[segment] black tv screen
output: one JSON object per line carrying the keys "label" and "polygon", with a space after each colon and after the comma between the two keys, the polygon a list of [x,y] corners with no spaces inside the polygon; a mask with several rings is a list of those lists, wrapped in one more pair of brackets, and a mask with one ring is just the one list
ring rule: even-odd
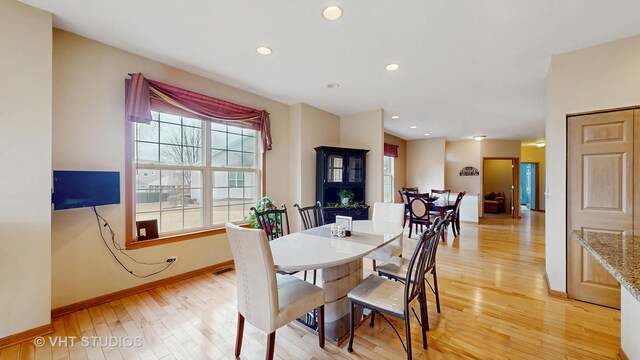
{"label": "black tv screen", "polygon": [[107,171],[71,171],[55,170],[53,173],[53,195],[52,199],[54,210],[57,210],[115,204],[120,204],[120,185],[119,172]]}

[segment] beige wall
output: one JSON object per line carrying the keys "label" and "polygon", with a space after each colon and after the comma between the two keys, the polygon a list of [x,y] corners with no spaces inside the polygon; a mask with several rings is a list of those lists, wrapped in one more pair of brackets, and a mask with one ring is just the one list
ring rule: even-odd
{"label": "beige wall", "polygon": [[508,157],[519,158],[521,154],[521,140],[485,140],[480,142],[481,144],[481,149],[482,157]]}
{"label": "beige wall", "polygon": [[502,191],[505,195],[505,206],[503,211],[509,213],[512,204],[511,187],[513,183],[512,176],[512,164],[511,160],[484,160],[484,172],[483,185],[484,193],[492,191]]}
{"label": "beige wall", "polygon": [[[128,72],[143,72],[147,77],[198,92],[270,112],[274,150],[267,153],[266,191],[276,202],[291,204],[289,184],[289,107],[283,104],[143,58],[61,30],[53,31],[53,169],[114,170],[121,172],[121,188],[124,189],[124,80]],[[142,261],[162,260],[173,255],[179,256],[179,261],[166,272],[143,280],[135,278],[122,270],[108,252],[99,236],[95,219],[88,208],[52,212],[52,304],[54,308],[229,260],[232,256],[225,235],[220,235],[190,240],[131,251],[131,255]],[[124,243],[124,204],[100,207],[100,213],[113,225],[118,243]],[[156,268],[137,266],[125,260],[126,264],[142,274]],[[51,178],[48,171],[44,179]]]}
{"label": "beige wall", "polygon": [[399,192],[406,184],[406,141],[402,139],[387,133],[384,133],[384,142],[398,146],[398,157],[394,161],[394,181],[393,186],[394,202],[402,202]]}
{"label": "beige wall", "polygon": [[367,204],[372,206],[376,202],[382,202],[383,198],[383,164],[384,120],[384,114],[382,109],[372,111],[344,116],[340,117],[340,143],[342,147],[358,148],[371,150],[367,153],[366,164],[366,189],[365,200]]}
{"label": "beige wall", "polygon": [[460,176],[459,173],[461,169],[467,166],[472,166],[482,172],[481,146],[481,142],[474,140],[463,140],[459,141],[450,141],[446,143],[445,182],[445,188],[457,193],[465,190],[468,195],[481,193],[482,174],[475,176]]}
{"label": "beige wall", "polygon": [[315,188],[316,160],[314,148],[318,146],[340,146],[340,117],[305,104],[295,104],[290,107],[290,164],[291,200],[289,216],[292,232],[300,229],[301,224],[299,216],[292,204],[297,203],[303,206],[313,205],[316,201]]}
{"label": "beige wall", "polygon": [[52,43],[51,39],[52,15],[13,0],[0,0],[0,116],[0,139],[2,146],[0,153],[0,185],[0,287],[0,338],[50,323],[51,295],[51,153],[51,85],[52,81],[51,60]]}
{"label": "beige wall", "polygon": [[539,183],[538,194],[538,198],[539,202],[536,210],[545,210],[545,198],[544,194],[546,190],[546,174],[545,149],[543,146],[542,148],[534,146],[521,146],[521,162],[531,162],[538,163],[538,168],[537,168]]}
{"label": "beige wall", "polygon": [[566,115],[572,113],[640,105],[640,40],[640,36],[633,37],[555,56],[551,59],[547,80],[546,156],[546,183],[549,196],[546,200],[546,268],[551,288],[560,291],[566,291],[566,144]]}
{"label": "beige wall", "polygon": [[407,187],[418,187],[421,192],[429,192],[433,189],[444,189],[445,185],[445,137],[439,138],[407,141],[407,174],[406,183]]}

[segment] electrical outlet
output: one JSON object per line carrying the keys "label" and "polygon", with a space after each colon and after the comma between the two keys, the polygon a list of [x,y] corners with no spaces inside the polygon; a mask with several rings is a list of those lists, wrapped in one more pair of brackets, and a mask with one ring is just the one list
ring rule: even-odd
{"label": "electrical outlet", "polygon": [[166,263],[172,263],[178,261],[178,256],[172,256],[168,257],[166,261],[168,262]]}

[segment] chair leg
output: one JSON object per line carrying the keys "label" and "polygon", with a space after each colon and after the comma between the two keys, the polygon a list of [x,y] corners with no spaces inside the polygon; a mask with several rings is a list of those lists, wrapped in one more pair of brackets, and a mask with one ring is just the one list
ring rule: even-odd
{"label": "chair leg", "polygon": [[244,319],[243,315],[238,312],[237,331],[236,338],[235,353],[235,357],[239,357],[241,352],[243,336],[244,324]]}
{"label": "chair leg", "polygon": [[429,325],[428,322],[428,314],[427,305],[426,292],[424,285],[420,295],[421,299],[421,312],[422,332],[423,348],[426,349],[428,348],[427,341],[427,337],[426,333],[428,330]]}
{"label": "chair leg", "polygon": [[370,323],[369,325],[370,327],[374,327],[375,317],[375,311],[372,311],[371,314]]}
{"label": "chair leg", "polygon": [[314,270],[313,275],[313,285],[316,285],[317,274],[317,270]]}
{"label": "chair leg", "polygon": [[408,360],[412,360],[411,336],[410,325],[410,320],[409,313],[406,308],[405,311],[405,318],[406,344],[407,358]]}
{"label": "chair leg", "polygon": [[354,329],[355,311],[355,305],[351,300],[350,302],[350,321],[349,325],[350,333],[349,343],[347,349],[349,353],[353,352]]}
{"label": "chair leg", "polygon": [[276,331],[274,331],[269,334],[268,333],[267,343],[267,347],[266,360],[272,360],[274,357],[275,343],[275,339]]}
{"label": "chair leg", "polygon": [[411,238],[413,226],[413,223],[410,218],[409,223],[409,236],[407,237]]}
{"label": "chair leg", "polygon": [[432,272],[434,280],[434,289],[436,301],[437,311],[439,313],[441,312],[440,307],[439,293],[438,289],[437,276],[436,268],[434,265],[434,269],[433,267]]}
{"label": "chair leg", "polygon": [[303,281],[304,280],[306,283],[307,279],[307,271],[304,271]]}
{"label": "chair leg", "polygon": [[324,348],[325,344],[325,330],[324,309],[324,305],[323,305],[318,308],[317,307],[318,315],[318,328],[319,346],[320,348]]}
{"label": "chair leg", "polygon": [[376,260],[372,260],[373,267],[373,271],[375,272],[377,271],[376,268]]}

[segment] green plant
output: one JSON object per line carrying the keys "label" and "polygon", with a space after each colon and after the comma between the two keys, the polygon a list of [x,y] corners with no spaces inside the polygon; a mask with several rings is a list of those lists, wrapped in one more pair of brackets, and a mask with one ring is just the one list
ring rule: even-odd
{"label": "green plant", "polygon": [[353,199],[354,193],[352,190],[346,189],[342,189],[338,191],[338,196],[342,199],[344,198]]}
{"label": "green plant", "polygon": [[[258,212],[261,212],[270,209],[276,208],[275,203],[268,196],[264,196],[257,201],[256,208]],[[249,220],[249,224],[254,228],[259,229],[260,227],[256,218],[255,214],[251,212],[248,217],[244,218]]]}

